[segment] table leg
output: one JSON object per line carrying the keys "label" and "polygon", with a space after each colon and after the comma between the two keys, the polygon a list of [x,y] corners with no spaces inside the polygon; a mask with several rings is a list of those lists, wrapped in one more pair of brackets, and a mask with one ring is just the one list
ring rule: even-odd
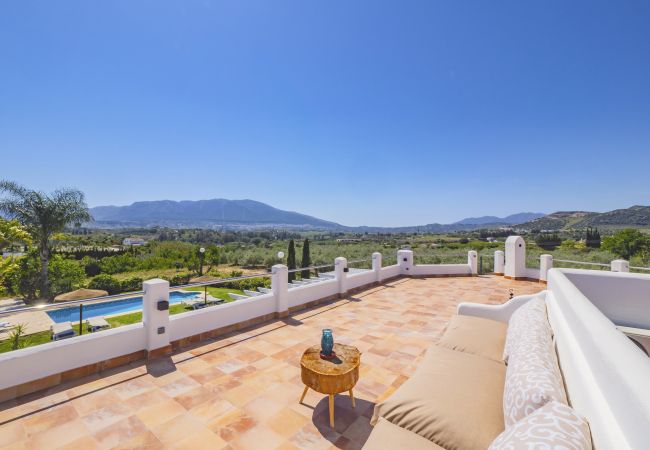
{"label": "table leg", "polygon": [[305,386],[304,390],[300,399],[299,403],[303,403],[303,401],[308,391],[308,386]]}
{"label": "table leg", "polygon": [[352,389],[350,389],[349,392],[350,400],[351,398],[352,407],[355,408],[356,406],[355,400]]}
{"label": "table leg", "polygon": [[329,397],[329,408],[330,424],[331,428],[334,428],[334,395],[330,394]]}

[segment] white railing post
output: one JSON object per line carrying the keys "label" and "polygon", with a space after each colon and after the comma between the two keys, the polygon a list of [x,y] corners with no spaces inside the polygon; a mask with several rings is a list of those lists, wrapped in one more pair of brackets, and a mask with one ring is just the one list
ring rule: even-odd
{"label": "white railing post", "polygon": [[505,259],[504,251],[498,250],[494,252],[494,274],[497,275],[504,275]]}
{"label": "white railing post", "polygon": [[381,280],[382,257],[382,254],[378,252],[374,252],[372,255],[372,270],[374,271],[375,275],[375,282],[379,283]]}
{"label": "white railing post", "polygon": [[347,263],[347,259],[344,257],[337,257],[335,260],[335,277],[338,283],[339,291],[339,296],[344,297],[347,292],[347,269],[348,271]]}
{"label": "white railing post", "polygon": [[526,251],[525,242],[523,238],[519,236],[509,236],[506,241],[505,246],[505,277],[512,279],[523,279],[527,277],[526,264]]}
{"label": "white railing post", "polygon": [[549,254],[544,254],[540,256],[540,271],[539,280],[545,282],[548,280],[548,271],[553,268],[553,256]]}
{"label": "white railing post", "polygon": [[272,274],[271,289],[275,298],[276,304],[276,311],[279,317],[284,317],[288,315],[288,268],[286,265],[279,264],[272,266]]}
{"label": "white railing post", "polygon": [[143,325],[145,329],[147,358],[153,358],[171,353],[171,348],[169,334],[169,282],[161,279],[154,279],[143,282]]}
{"label": "white railing post", "polygon": [[629,262],[625,260],[621,259],[617,259],[619,260],[613,260],[611,263],[611,271],[614,272],[629,272]]}
{"label": "white railing post", "polygon": [[405,275],[411,275],[413,271],[413,251],[406,249],[402,249],[397,251],[397,263],[400,268],[400,274]]}
{"label": "white railing post", "polygon": [[472,250],[468,251],[468,263],[472,275],[477,275],[478,273],[478,254],[475,250]]}

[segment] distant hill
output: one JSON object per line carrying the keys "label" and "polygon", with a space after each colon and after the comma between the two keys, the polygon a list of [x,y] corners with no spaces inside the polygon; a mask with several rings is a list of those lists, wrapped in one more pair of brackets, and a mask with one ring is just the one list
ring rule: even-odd
{"label": "distant hill", "polygon": [[513,214],[505,217],[487,216],[468,218],[463,219],[453,223],[459,225],[477,225],[500,224],[516,225],[534,220],[535,219],[546,216],[542,213],[523,212],[521,213]]}
{"label": "distant hill", "polygon": [[624,209],[619,209],[603,213],[580,211],[563,211],[554,213],[522,224],[517,226],[518,229],[531,230],[555,230],[580,229],[589,227],[610,228],[637,227],[650,227],[650,206],[634,206]]}
{"label": "distant hill", "polygon": [[626,209],[619,209],[599,214],[584,218],[579,224],[583,227],[623,227],[627,226],[632,227],[650,227],[650,206],[641,206],[637,205]]}
{"label": "distant hill", "polygon": [[249,200],[237,200],[214,199],[194,201],[145,201],[137,202],[127,206],[101,206],[89,209],[95,220],[94,226],[101,227],[117,227],[136,226],[140,227],[157,226],[166,226],[174,228],[190,227],[207,228],[212,228],[220,226],[268,226],[327,229],[341,228],[341,225],[299,213],[281,210],[260,202]]}
{"label": "distant hill", "polygon": [[650,227],[650,206],[639,206],[602,213],[583,211],[561,211],[546,215],[539,213],[524,212],[510,215],[506,217],[488,216],[466,218],[451,224],[432,223],[424,225],[396,227],[377,227],[371,226],[351,227],[296,212],[281,210],[255,200],[239,200],[214,199],[194,201],[172,201],[168,200],[136,202],[127,206],[101,206],[90,209],[91,213],[95,219],[94,227],[105,228],[144,227],[163,226],[173,228],[220,228],[237,229],[282,228],[329,230],[361,233],[365,232],[382,233],[440,233],[509,227],[524,230],[558,230],[591,227],[609,228],[624,227]]}
{"label": "distant hill", "polygon": [[419,232],[438,233],[474,230],[480,228],[497,227],[513,225],[543,215],[538,213],[518,213],[503,218],[492,216],[464,219],[452,224],[441,224],[435,223],[417,226],[393,227],[374,227],[370,226],[350,227],[295,212],[281,210],[255,200],[239,200],[214,199],[194,201],[172,201],[168,200],[136,202],[127,206],[100,206],[89,209],[95,220],[91,226],[102,228],[146,227],[161,226],[176,228],[226,228],[230,229],[279,228],[313,229],[355,232]]}
{"label": "distant hill", "polygon": [[521,224],[516,228],[528,230],[558,230],[575,227],[575,225],[586,218],[599,214],[594,212],[580,211],[559,211]]}

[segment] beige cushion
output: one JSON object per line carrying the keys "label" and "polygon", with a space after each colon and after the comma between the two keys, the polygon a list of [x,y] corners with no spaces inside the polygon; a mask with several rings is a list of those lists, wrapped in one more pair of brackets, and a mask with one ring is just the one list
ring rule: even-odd
{"label": "beige cushion", "polygon": [[443,448],[428,440],[412,432],[393,424],[385,419],[380,418],[374,427],[368,439],[362,449],[369,450],[394,450],[399,449],[420,450],[444,450]]}
{"label": "beige cushion", "polygon": [[449,450],[462,449],[486,449],[490,444],[504,429],[502,404],[505,373],[505,365],[486,358],[437,346],[433,346],[414,375],[407,381],[389,398],[375,407],[372,423],[376,424],[380,416],[394,424],[414,432]]}
{"label": "beige cushion", "polygon": [[545,300],[541,298],[535,298],[530,300],[524,305],[518,308],[512,315],[508,323],[505,344],[502,359],[507,363],[510,355],[514,350],[515,346],[524,341],[538,339],[540,335],[552,337],[552,331],[548,322]]}
{"label": "beige cushion", "polygon": [[438,345],[451,349],[482,356],[498,361],[502,362],[507,328],[507,323],[471,316],[457,315],[451,319],[445,332]]}
{"label": "beige cushion", "polygon": [[519,449],[555,449],[578,450],[592,450],[590,431],[587,421],[568,406],[557,402],[550,402],[518,422],[498,436],[490,446],[488,450]]}
{"label": "beige cushion", "polygon": [[549,402],[554,401],[566,404],[567,400],[563,382],[552,340],[549,336],[542,333],[537,335],[536,339],[525,339],[517,344],[510,355],[506,373],[503,404],[505,427],[509,427]]}

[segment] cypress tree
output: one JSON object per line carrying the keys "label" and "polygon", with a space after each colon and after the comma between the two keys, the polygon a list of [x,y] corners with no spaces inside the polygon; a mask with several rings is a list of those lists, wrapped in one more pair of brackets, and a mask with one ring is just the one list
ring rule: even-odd
{"label": "cypress tree", "polygon": [[[287,265],[289,270],[296,269],[296,263],[295,246],[294,241],[292,238],[289,243],[287,261]],[[288,275],[288,281],[291,282],[295,279],[295,272],[290,272]]]}
{"label": "cypress tree", "polygon": [[[311,266],[310,250],[309,245],[309,241],[306,237],[303,244],[301,267],[305,268]],[[303,270],[301,273],[301,279],[305,279],[309,278],[310,274],[310,270]]]}

